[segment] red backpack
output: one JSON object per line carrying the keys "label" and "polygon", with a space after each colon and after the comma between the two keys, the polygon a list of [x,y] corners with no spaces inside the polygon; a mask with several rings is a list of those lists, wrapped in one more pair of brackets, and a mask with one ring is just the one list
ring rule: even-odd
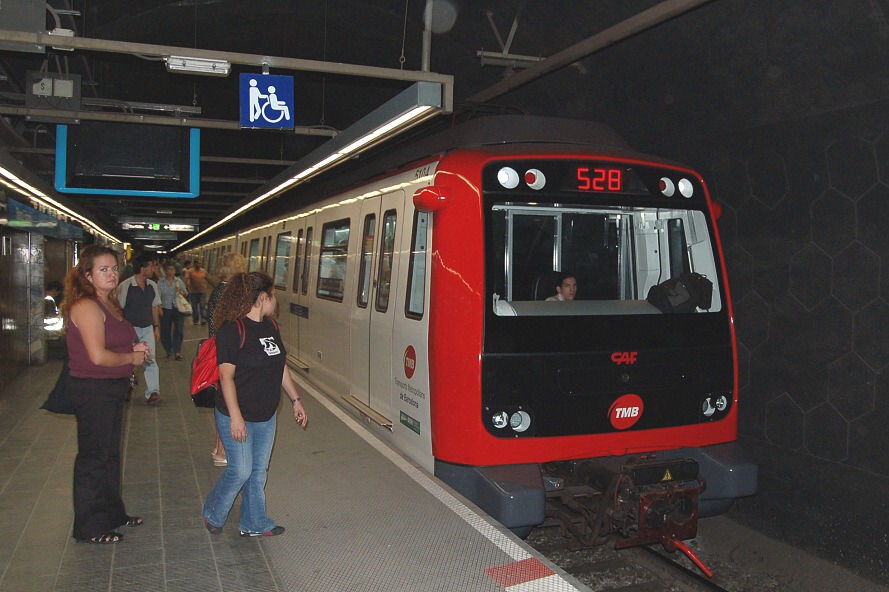
{"label": "red backpack", "polygon": [[[192,365],[191,388],[191,396],[195,407],[215,407],[215,395],[220,389],[220,381],[215,335],[201,341],[198,346],[198,351]],[[241,338],[239,349],[243,347],[246,336],[242,319],[236,319],[239,334]]]}

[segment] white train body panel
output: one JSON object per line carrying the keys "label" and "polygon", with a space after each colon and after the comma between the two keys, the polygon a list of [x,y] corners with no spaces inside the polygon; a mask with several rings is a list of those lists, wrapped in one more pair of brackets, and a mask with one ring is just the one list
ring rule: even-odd
{"label": "white train body panel", "polygon": [[[317,203],[277,221],[207,245],[189,254],[217,262],[227,250],[237,250],[247,257],[249,271],[262,270],[275,277],[279,308],[277,317],[291,365],[331,397],[352,402],[347,408],[368,419],[368,424],[425,469],[433,471],[430,415],[428,354],[430,270],[426,249],[432,242],[432,214],[416,213],[411,197],[418,188],[431,184],[435,163],[378,180]],[[413,240],[423,244],[422,290],[413,289],[414,298],[422,298],[422,315],[405,315]],[[346,244],[332,249],[326,234]],[[419,218],[422,235],[416,240],[414,225]],[[363,281],[364,290],[359,294],[358,285]],[[341,301],[329,292],[341,293]]]}

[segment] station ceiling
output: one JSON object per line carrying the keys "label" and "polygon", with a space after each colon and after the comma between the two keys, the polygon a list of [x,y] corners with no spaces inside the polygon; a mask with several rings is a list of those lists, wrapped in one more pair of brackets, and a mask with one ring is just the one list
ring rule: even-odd
{"label": "station ceiling", "polygon": [[[883,0],[696,0],[434,0],[429,71],[454,76],[454,112],[409,133],[413,137],[483,113],[516,113],[604,121],[643,152],[780,121],[881,101],[889,95],[889,8]],[[196,219],[200,228],[208,227],[296,161],[329,140],[329,136],[280,131],[213,128],[209,123],[239,121],[238,74],[261,69],[236,64],[227,78],[168,73],[162,61],[122,52],[47,49],[43,52],[0,50],[0,145],[52,188],[58,115],[43,117],[25,109],[28,72],[75,73],[81,76],[82,111],[182,118],[184,113],[201,129],[201,194],[195,199],[163,199],[116,195],[60,197],[120,238],[142,247],[158,241],[138,240],[120,224],[127,216]],[[45,29],[68,29],[78,38],[156,45],[416,71],[421,69],[426,0],[48,0]],[[270,73],[295,76],[295,124],[301,130],[341,131],[409,86],[405,80],[270,68]],[[575,48],[572,61],[546,72],[540,65]],[[509,87],[529,66],[542,73]],[[262,207],[230,226],[263,218]],[[4,0],[0,15],[12,4],[31,4],[26,0]],[[504,61],[478,54],[509,54]],[[191,237],[182,233],[165,248]]]}

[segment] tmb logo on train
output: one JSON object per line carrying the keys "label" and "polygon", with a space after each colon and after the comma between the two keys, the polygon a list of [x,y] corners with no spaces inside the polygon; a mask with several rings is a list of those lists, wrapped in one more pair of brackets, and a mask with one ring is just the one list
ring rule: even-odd
{"label": "tmb logo on train", "polygon": [[404,356],[404,370],[406,378],[410,379],[413,375],[416,368],[416,353],[413,346],[408,346],[405,351]]}
{"label": "tmb logo on train", "polygon": [[634,352],[615,352],[611,355],[611,359],[616,365],[625,364],[631,365],[637,361],[637,356],[638,352],[632,351]]}
{"label": "tmb logo on train", "polygon": [[614,428],[623,430],[632,427],[641,417],[643,412],[644,406],[640,397],[634,394],[628,394],[620,397],[612,404],[609,410],[609,418]]}

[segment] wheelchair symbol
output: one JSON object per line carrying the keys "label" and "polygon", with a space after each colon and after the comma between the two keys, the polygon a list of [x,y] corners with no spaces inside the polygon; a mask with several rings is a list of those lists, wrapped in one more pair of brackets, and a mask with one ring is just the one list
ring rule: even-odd
{"label": "wheelchair symbol", "polygon": [[261,118],[266,122],[271,124],[279,122],[283,119],[290,120],[289,108],[285,103],[280,101],[275,93],[276,90],[274,86],[268,86],[268,94],[262,94],[258,87],[256,79],[250,79],[249,84],[250,122],[254,122]]}

